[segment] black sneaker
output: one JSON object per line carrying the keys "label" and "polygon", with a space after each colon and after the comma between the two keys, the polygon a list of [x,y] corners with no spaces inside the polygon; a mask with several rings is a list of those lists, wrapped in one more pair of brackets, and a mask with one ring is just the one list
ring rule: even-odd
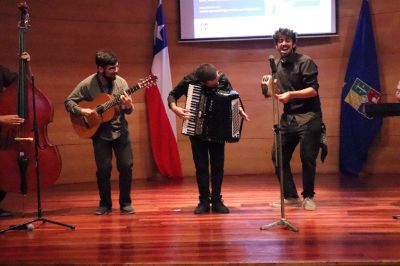
{"label": "black sneaker", "polygon": [[9,217],[13,215],[11,212],[1,209],[0,210],[0,217]]}
{"label": "black sneaker", "polygon": [[125,206],[120,208],[121,214],[134,214],[135,212],[135,210],[130,206],[132,205],[127,205]]}
{"label": "black sneaker", "polygon": [[230,213],[229,208],[224,205],[222,200],[220,198],[219,200],[213,201],[212,204],[212,211],[218,213]]}
{"label": "black sneaker", "polygon": [[208,202],[200,202],[196,208],[194,210],[194,214],[200,214],[209,213],[210,211],[210,206]]}
{"label": "black sneaker", "polygon": [[100,206],[96,209],[95,214],[97,215],[101,215],[105,214],[110,213],[112,212],[112,208],[110,207],[103,206]]}

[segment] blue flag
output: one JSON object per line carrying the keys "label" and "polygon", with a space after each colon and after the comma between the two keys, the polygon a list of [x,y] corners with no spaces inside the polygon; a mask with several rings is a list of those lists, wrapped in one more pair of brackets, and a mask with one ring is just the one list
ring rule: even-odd
{"label": "blue flag", "polygon": [[339,161],[340,163],[340,172],[344,174],[358,175],[368,157],[368,149],[374,138],[381,128],[382,122],[382,118],[368,118],[365,114],[365,103],[378,103],[380,98],[380,86],[378,66],[373,32],[369,8],[369,4],[367,0],[363,0],[351,53],[344,82],[341,99],[340,141]]}

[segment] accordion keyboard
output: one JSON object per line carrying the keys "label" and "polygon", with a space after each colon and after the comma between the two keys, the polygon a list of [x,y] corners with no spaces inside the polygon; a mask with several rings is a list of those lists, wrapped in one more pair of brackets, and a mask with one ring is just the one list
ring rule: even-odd
{"label": "accordion keyboard", "polygon": [[200,99],[201,97],[201,87],[199,86],[189,84],[185,108],[187,110],[189,110],[191,117],[192,118],[184,120],[182,128],[182,134],[188,135],[192,136],[195,135],[196,125],[196,117],[198,113]]}

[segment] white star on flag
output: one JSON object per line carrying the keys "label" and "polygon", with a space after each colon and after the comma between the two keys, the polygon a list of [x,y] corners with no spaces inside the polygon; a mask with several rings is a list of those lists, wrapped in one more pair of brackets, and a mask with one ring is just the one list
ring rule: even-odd
{"label": "white star on flag", "polygon": [[163,36],[162,38],[161,31],[164,29],[165,25],[165,24],[161,25],[156,25],[156,27],[157,31],[155,35],[157,40],[158,39],[161,41],[163,41]]}

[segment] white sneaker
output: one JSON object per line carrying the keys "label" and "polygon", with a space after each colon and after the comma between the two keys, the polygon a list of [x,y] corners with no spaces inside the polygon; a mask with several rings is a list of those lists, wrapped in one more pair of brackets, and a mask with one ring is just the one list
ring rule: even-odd
{"label": "white sneaker", "polygon": [[[285,207],[301,207],[302,205],[302,203],[300,199],[298,198],[285,198],[284,201]],[[276,208],[280,208],[281,206],[281,201],[276,202],[272,203],[272,207]]]}
{"label": "white sneaker", "polygon": [[304,209],[307,210],[312,211],[316,210],[316,204],[314,200],[313,199],[313,198],[306,197],[303,202],[303,204],[302,204]]}

